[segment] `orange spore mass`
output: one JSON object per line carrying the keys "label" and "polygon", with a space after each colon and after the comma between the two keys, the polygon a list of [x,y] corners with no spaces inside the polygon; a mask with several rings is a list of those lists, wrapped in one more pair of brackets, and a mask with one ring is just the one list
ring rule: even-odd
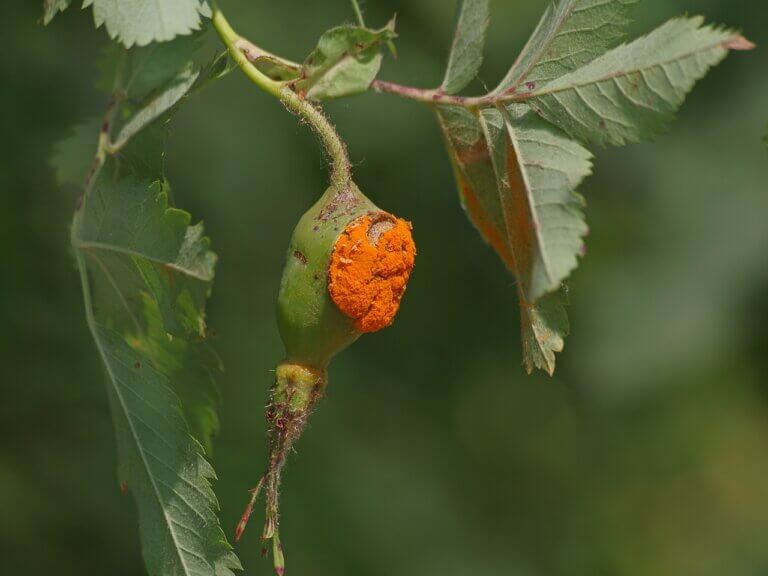
{"label": "orange spore mass", "polygon": [[379,217],[364,216],[349,224],[335,243],[329,267],[329,291],[334,302],[343,313],[354,320],[357,330],[364,333],[377,331],[390,325],[394,319],[414,265],[416,250],[409,222],[389,217],[385,231],[379,235],[371,233],[371,227],[383,223]]}

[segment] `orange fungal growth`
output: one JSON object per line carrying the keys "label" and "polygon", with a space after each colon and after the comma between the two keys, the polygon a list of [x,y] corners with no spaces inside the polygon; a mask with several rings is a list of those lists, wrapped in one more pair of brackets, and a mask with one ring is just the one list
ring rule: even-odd
{"label": "orange fungal growth", "polygon": [[416,248],[412,236],[410,223],[385,213],[361,216],[349,224],[335,242],[329,267],[328,288],[333,301],[344,314],[354,320],[356,329],[362,333],[374,332],[386,327],[392,323],[397,312],[415,262]]}

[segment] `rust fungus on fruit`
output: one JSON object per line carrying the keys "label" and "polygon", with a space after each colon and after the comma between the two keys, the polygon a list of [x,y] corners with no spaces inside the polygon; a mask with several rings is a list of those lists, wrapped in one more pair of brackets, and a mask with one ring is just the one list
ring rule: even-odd
{"label": "rust fungus on fruit", "polygon": [[329,291],[334,302],[343,313],[354,320],[356,329],[362,333],[375,332],[390,325],[394,319],[414,265],[416,250],[412,236],[410,223],[387,214],[381,213],[361,217],[350,223],[341,234],[335,243],[329,267]]}

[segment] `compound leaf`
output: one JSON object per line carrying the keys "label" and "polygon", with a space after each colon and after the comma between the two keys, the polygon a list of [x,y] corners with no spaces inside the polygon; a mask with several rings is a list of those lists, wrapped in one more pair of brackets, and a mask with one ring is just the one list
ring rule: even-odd
{"label": "compound leaf", "polygon": [[[748,50],[754,45],[734,31],[704,26],[702,18],[676,18],[640,40],[614,48],[626,32],[629,8],[639,0],[558,0],[548,7],[526,46],[498,87],[483,97],[437,105],[435,109],[448,146],[463,205],[469,217],[516,278],[521,314],[525,368],[540,368],[553,373],[556,353],[562,350],[568,327],[564,282],[578,264],[587,230],[583,212],[584,200],[575,190],[591,170],[591,155],[576,140],[618,144],[652,136],[663,128],[694,84],[731,49]],[[444,93],[453,94],[465,87],[480,66],[488,3],[465,0],[459,7],[457,29],[443,85],[433,94],[435,103]]]}
{"label": "compound leaf", "polygon": [[457,23],[446,72],[441,88],[446,94],[455,94],[464,89],[474,78],[478,72],[482,63],[487,29],[490,22],[490,0],[460,0],[457,12]]}

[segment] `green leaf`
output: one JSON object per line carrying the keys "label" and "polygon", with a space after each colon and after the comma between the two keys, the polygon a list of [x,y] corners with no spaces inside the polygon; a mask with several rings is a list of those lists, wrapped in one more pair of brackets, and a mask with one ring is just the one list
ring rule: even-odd
{"label": "green leaf", "polygon": [[351,25],[337,27],[327,31],[321,37],[316,48],[304,62],[301,77],[296,83],[297,90],[305,93],[308,98],[320,100],[352,95],[366,91],[375,79],[381,66],[382,57],[380,46],[394,38],[394,19],[388,25],[378,31]]}
{"label": "green leaf", "polygon": [[601,55],[623,37],[628,21],[628,8],[639,0],[560,0],[548,7],[533,34],[507,75],[492,93],[499,94],[534,88],[578,68]]}
{"label": "green leaf", "polygon": [[[549,6],[534,33],[504,79],[494,91],[465,105],[441,105],[435,108],[446,139],[464,207],[473,223],[515,276],[520,302],[525,368],[540,368],[552,373],[555,367],[555,353],[561,351],[568,328],[564,282],[577,266],[587,228],[583,214],[584,200],[575,190],[591,170],[591,154],[573,139],[618,144],[651,136],[664,127],[697,79],[725,56],[729,49],[749,50],[754,46],[736,32],[704,26],[701,18],[672,20],[650,35],[607,52],[624,36],[629,8],[638,0],[559,0]],[[483,3],[466,2],[460,6],[456,37],[442,91],[452,94],[464,87],[479,66],[484,24],[475,9]]]}
{"label": "green leaf", "polygon": [[[141,131],[171,110],[194,86],[197,79],[221,72],[222,59],[218,58],[203,66],[199,61],[198,53],[203,42],[201,33],[167,42],[128,50],[114,43],[108,43],[98,60],[102,76],[99,81],[99,88],[111,92],[114,87],[113,79],[118,73],[121,77],[120,90],[122,97],[116,120],[122,126],[114,142],[115,147],[122,149]],[[82,184],[95,155],[98,132],[103,122],[103,118],[94,118],[74,128],[74,134],[56,145],[51,160],[59,184]],[[157,132],[130,151],[120,151],[130,168],[142,170],[149,181],[161,177],[162,134]]]}
{"label": "green leaf", "polygon": [[525,366],[529,369],[540,367],[552,373],[555,365],[554,353],[560,351],[568,329],[563,300],[547,293],[559,293],[563,281],[576,264],[576,258],[583,248],[582,238],[586,230],[581,209],[582,200],[572,191],[590,171],[590,154],[521,105],[517,105],[504,116],[497,109],[487,109],[476,115],[463,107],[437,107],[438,118],[443,129],[455,170],[462,202],[471,220],[516,278],[520,304]]}
{"label": "green leaf", "polygon": [[204,315],[205,299],[210,290],[215,260],[200,226],[189,226],[190,215],[167,205],[167,188],[158,182],[151,184],[126,179],[113,184],[108,173],[99,178],[76,220],[72,238],[82,270],[88,274],[87,305],[98,327],[94,335],[103,357],[111,384],[112,404],[120,451],[121,479],[125,480],[136,498],[143,534],[142,547],[150,574],[216,574],[227,568],[239,567],[215,518],[218,506],[209,485],[214,473],[201,454],[219,425],[215,413],[217,399],[211,378],[220,366],[207,345]]}
{"label": "green leaf", "polygon": [[447,94],[454,94],[460,92],[474,79],[480,68],[482,61],[487,29],[490,22],[490,0],[460,0],[457,15],[457,21],[455,33],[450,53],[445,77],[440,89]]}
{"label": "green leaf", "polygon": [[501,193],[501,200],[507,226],[507,240],[515,261],[516,277],[526,301],[535,302],[546,294],[557,290],[577,265],[577,258],[584,250],[583,239],[587,232],[583,211],[584,199],[574,191],[591,171],[591,155],[587,150],[541,119],[525,105],[508,106],[503,115],[494,109],[483,110],[481,123],[492,148],[494,165]]}
{"label": "green leaf", "polygon": [[168,187],[165,183],[139,181],[129,176],[115,183],[100,177],[89,196],[72,245],[85,254],[95,267],[100,290],[96,290],[97,297],[106,296],[96,304],[109,310],[113,322],[120,318],[124,327],[142,333],[146,331],[144,316],[144,295],[151,297],[160,311],[165,332],[173,336],[200,339],[205,338],[204,304],[213,278],[216,257],[209,249],[209,240],[205,238],[200,225],[190,226],[190,214],[168,206]]}
{"label": "green leaf", "polygon": [[162,314],[155,300],[145,294],[144,298],[147,337],[137,343],[153,360],[159,371],[168,377],[169,381],[180,399],[191,434],[203,445],[206,454],[212,454],[212,439],[219,433],[219,419],[216,409],[220,400],[215,378],[224,371],[219,357],[207,342],[177,338],[169,338],[164,325]]}
{"label": "green leaf", "polygon": [[652,137],[665,127],[696,82],[725,57],[730,49],[749,49],[753,46],[735,31],[703,25],[703,17],[673,19],[648,35],[628,44],[624,44],[580,68],[532,91],[531,106],[546,119],[580,140],[619,145]]}
{"label": "green leaf", "polygon": [[190,435],[177,397],[164,374],[157,370],[150,358],[130,345],[121,334],[102,324],[92,321],[92,331],[107,374],[109,398],[114,417],[120,461],[119,471],[122,484],[132,493],[137,503],[142,533],[142,551],[149,574],[176,576],[212,576],[223,573],[229,568],[240,568],[238,563],[217,521],[218,502],[210,485],[216,475],[203,456],[201,447]]}
{"label": "green leaf", "polygon": [[144,46],[153,42],[163,42],[171,40],[179,35],[187,35],[201,28],[201,16],[210,17],[210,8],[206,0],[84,0],[83,9],[92,5],[96,27],[105,26],[109,35],[129,48],[134,45]]}
{"label": "green leaf", "polygon": [[154,92],[162,89],[172,82],[186,68],[193,64],[197,69],[200,64],[197,60],[199,52],[204,42],[204,33],[196,33],[189,36],[178,37],[169,42],[155,43],[141,47],[134,47],[127,51],[128,60],[124,74],[123,89],[129,99],[140,102],[146,99]]}
{"label": "green leaf", "polygon": [[534,305],[521,305],[522,342],[523,346],[523,363],[529,375],[535,369],[545,370],[551,377],[554,373],[556,365],[555,354],[564,351],[564,339],[569,331],[569,324],[566,309],[567,303],[567,289],[564,285],[560,290],[547,295],[542,298]]}
{"label": "green leaf", "polygon": [[149,124],[167,112],[186,95],[198,79],[199,73],[190,63],[177,75],[166,89],[144,105],[123,125],[114,142],[115,148],[120,149],[134,136]]}
{"label": "green leaf", "polygon": [[95,155],[99,131],[103,121],[101,118],[92,118],[74,127],[72,135],[56,144],[50,162],[53,167],[56,181],[60,186],[69,185],[82,186]]}
{"label": "green leaf", "polygon": [[109,56],[104,69],[114,72],[111,118],[124,120],[115,147],[100,150],[106,161],[100,172],[86,178],[86,193],[73,221],[71,240],[81,274],[88,322],[107,373],[110,398],[118,443],[120,478],[134,496],[138,509],[143,553],[148,573],[159,576],[230,576],[241,567],[218,524],[218,503],[210,485],[216,476],[204,456],[218,427],[218,396],[213,379],[222,367],[209,345],[204,311],[213,280],[216,257],[200,224],[191,225],[191,215],[170,205],[170,188],[163,176],[162,155],[166,124],[176,102],[191,89],[198,77],[215,78],[221,73],[222,58],[217,58],[201,73],[191,58],[195,48],[188,38],[157,49],[122,50]]}
{"label": "green leaf", "polygon": [[65,11],[69,6],[72,0],[44,0],[43,5],[43,24],[48,25],[56,15],[57,13]]}

